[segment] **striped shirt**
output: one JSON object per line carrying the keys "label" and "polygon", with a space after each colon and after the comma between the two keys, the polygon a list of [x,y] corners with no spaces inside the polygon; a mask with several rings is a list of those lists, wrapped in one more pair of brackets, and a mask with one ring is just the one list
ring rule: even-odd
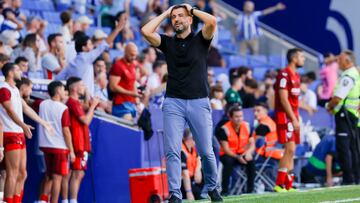
{"label": "striped shirt", "polygon": [[238,34],[239,40],[250,40],[256,38],[257,38],[262,34],[259,28],[258,21],[259,23],[258,18],[263,15],[263,12],[261,11],[256,11],[252,13],[248,15],[247,15],[244,13],[240,14],[236,20],[237,28],[239,35]]}

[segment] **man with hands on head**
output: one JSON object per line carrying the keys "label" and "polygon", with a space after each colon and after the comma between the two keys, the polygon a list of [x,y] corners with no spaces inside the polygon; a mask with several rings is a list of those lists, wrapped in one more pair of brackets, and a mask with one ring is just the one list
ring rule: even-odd
{"label": "man with hands on head", "polygon": [[[215,157],[212,146],[212,126],[211,109],[209,99],[209,85],[207,81],[207,58],[208,52],[216,27],[216,17],[191,7],[189,4],[180,4],[172,7],[143,26],[141,32],[145,38],[151,45],[160,49],[165,55],[168,68],[168,79],[166,91],[166,97],[163,104],[164,120],[165,148],[167,164],[167,171],[170,194],[170,203],[181,202],[182,196],[180,188],[181,186],[181,161],[180,156],[183,131],[185,127],[185,123],[188,123],[194,137],[197,149],[202,161],[204,171],[205,187],[212,202],[221,202],[223,201],[217,189],[217,170]],[[155,32],[162,22],[170,16],[171,23],[175,32],[175,36],[169,36]],[[198,33],[194,33],[191,29],[194,15],[204,22],[204,26]]]}

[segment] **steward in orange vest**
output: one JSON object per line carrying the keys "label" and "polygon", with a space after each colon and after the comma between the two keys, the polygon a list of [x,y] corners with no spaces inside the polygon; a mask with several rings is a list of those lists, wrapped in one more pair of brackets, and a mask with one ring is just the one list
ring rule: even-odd
{"label": "steward in orange vest", "polygon": [[185,196],[187,200],[196,200],[200,199],[200,197],[203,185],[203,179],[201,169],[201,161],[199,156],[198,156],[194,141],[189,130],[185,130],[181,152],[182,179],[182,183],[181,190],[185,199]]}
{"label": "steward in orange vest", "polygon": [[276,144],[278,141],[278,137],[276,129],[276,123],[268,116],[267,112],[267,108],[261,104],[257,104],[254,109],[254,115],[258,123],[253,133],[253,137],[258,140],[259,136],[264,137],[265,143],[265,145],[260,147],[256,149],[256,152],[260,155],[266,157],[270,157],[274,159],[279,160],[282,158],[284,151],[283,149],[276,149],[274,148]]}
{"label": "steward in orange vest", "polygon": [[221,145],[220,152],[220,160],[223,164],[222,183],[222,195],[229,195],[228,191],[229,181],[234,165],[241,165],[246,167],[247,181],[247,193],[252,193],[254,189],[254,182],[256,170],[255,169],[255,163],[253,160],[253,154],[255,150],[255,144],[254,139],[255,138],[251,137],[249,124],[243,120],[243,113],[241,107],[237,106],[234,106],[229,109],[229,119],[231,120],[224,124],[216,135]]}

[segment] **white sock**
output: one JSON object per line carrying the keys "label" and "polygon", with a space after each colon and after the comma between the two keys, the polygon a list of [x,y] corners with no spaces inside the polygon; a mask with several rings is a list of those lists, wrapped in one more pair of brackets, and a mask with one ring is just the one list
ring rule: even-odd
{"label": "white sock", "polygon": [[4,192],[0,192],[0,201],[2,201],[4,197]]}
{"label": "white sock", "polygon": [[76,199],[70,199],[70,203],[78,203]]}
{"label": "white sock", "polygon": [[65,199],[60,202],[62,203],[69,203],[68,199]]}
{"label": "white sock", "polygon": [[48,203],[45,201],[41,200],[36,203]]}

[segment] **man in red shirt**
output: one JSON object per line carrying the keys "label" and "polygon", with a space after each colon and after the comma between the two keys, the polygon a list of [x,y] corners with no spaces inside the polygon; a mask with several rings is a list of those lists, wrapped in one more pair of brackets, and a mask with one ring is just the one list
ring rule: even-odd
{"label": "man in red shirt", "polygon": [[137,46],[133,43],[129,43],[125,48],[125,53],[124,57],[116,61],[113,65],[110,71],[109,83],[110,89],[114,94],[113,101],[112,114],[118,117],[121,117],[127,120],[132,120],[136,115],[136,108],[135,104],[136,97],[141,97],[141,95],[135,86],[136,76],[136,66],[135,61],[138,54]]}
{"label": "man in red shirt", "polygon": [[26,165],[26,144],[25,135],[30,139],[32,135],[31,129],[34,128],[24,123],[23,118],[23,113],[41,125],[51,134],[54,130],[49,123],[40,118],[26,103],[21,97],[19,91],[15,85],[15,80],[20,80],[22,73],[18,65],[11,63],[7,63],[2,67],[2,72],[5,77],[5,82],[0,82],[0,116],[4,125],[4,140],[6,173],[4,201],[8,203],[15,203],[22,202],[23,190],[24,184],[27,176]]}
{"label": "man in red shirt", "polygon": [[80,97],[85,95],[85,84],[80,78],[76,77],[70,77],[67,81],[66,85],[69,92],[69,98],[66,104],[68,107],[70,114],[71,132],[72,138],[72,142],[76,158],[74,162],[71,167],[72,171],[69,176],[63,180],[62,187],[62,202],[67,202],[68,196],[68,182],[70,178],[70,203],[77,203],[78,192],[80,187],[81,182],[84,176],[84,172],[87,168],[87,163],[88,155],[91,150],[91,147],[89,131],[89,126],[92,120],[96,107],[99,103],[99,99],[95,97],[90,101],[90,105],[86,114],[84,108],[80,100]]}
{"label": "man in red shirt", "polygon": [[300,144],[300,129],[298,108],[299,104],[300,86],[300,78],[296,71],[296,70],[304,65],[305,59],[304,55],[301,49],[296,48],[292,49],[289,49],[287,53],[288,66],[284,69],[280,70],[278,74],[274,85],[275,93],[275,120],[277,124],[278,139],[280,143],[284,145],[285,150],[284,155],[280,160],[276,185],[274,189],[277,192],[293,191],[292,185],[294,177],[293,172],[293,167],[294,163],[293,160],[296,144]]}

